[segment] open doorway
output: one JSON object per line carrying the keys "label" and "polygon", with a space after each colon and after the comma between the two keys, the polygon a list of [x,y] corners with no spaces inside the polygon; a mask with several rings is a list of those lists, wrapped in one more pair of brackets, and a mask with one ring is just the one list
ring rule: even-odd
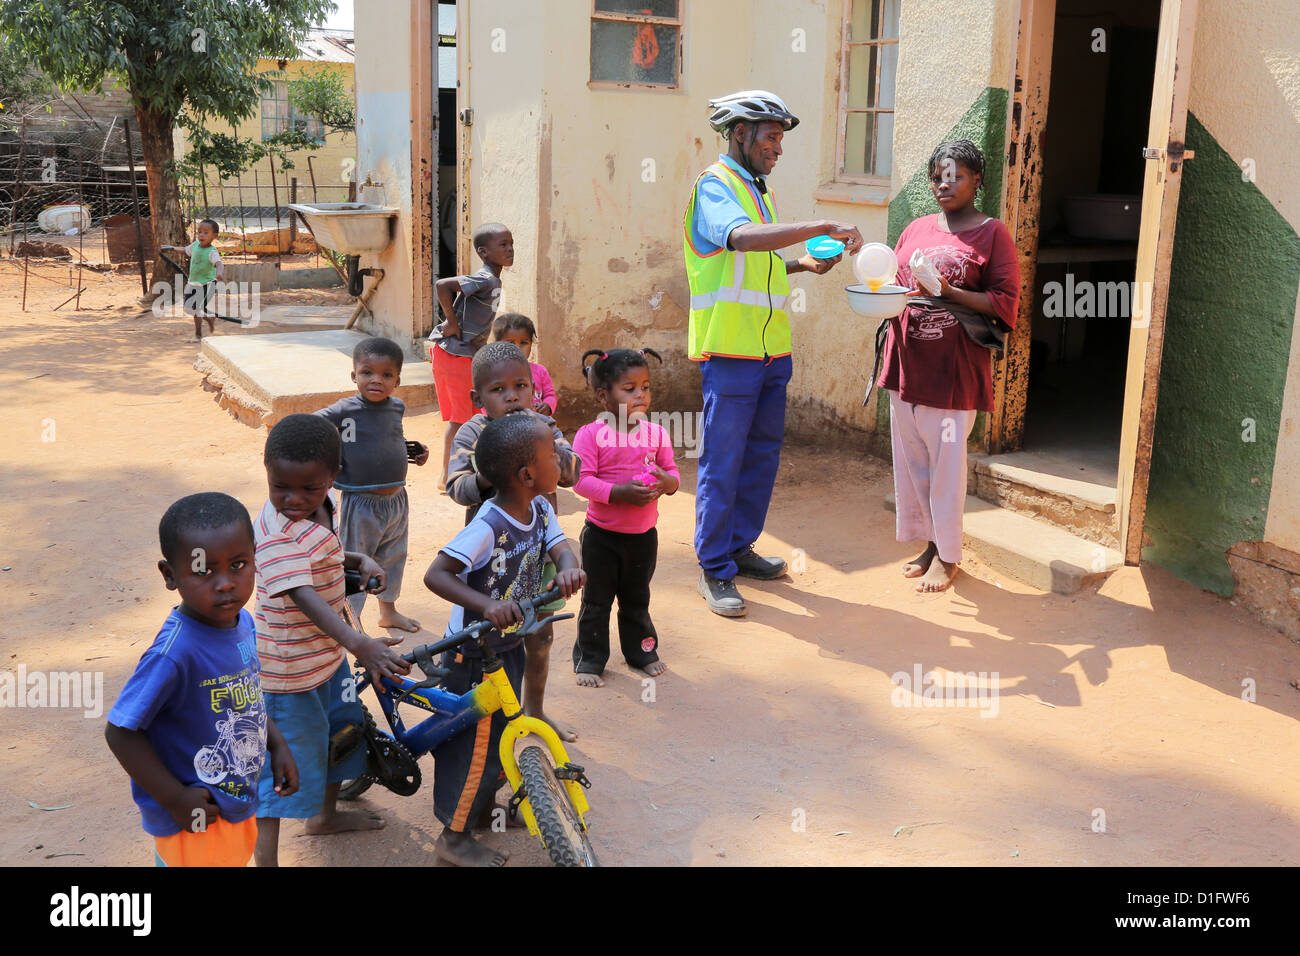
{"label": "open doorway", "polygon": [[455,3],[438,3],[436,24],[437,126],[436,144],[437,168],[435,203],[438,226],[436,279],[457,274],[457,227],[459,218],[457,198],[457,9]]}
{"label": "open doorway", "polygon": [[1033,288],[1029,374],[1022,447],[1042,470],[1101,487],[1116,488],[1131,320],[1132,296],[1141,220],[1145,146],[1149,124],[1161,0],[1057,0],[1052,44],[1051,91],[1043,139],[1041,205],[1038,226],[1037,272]]}

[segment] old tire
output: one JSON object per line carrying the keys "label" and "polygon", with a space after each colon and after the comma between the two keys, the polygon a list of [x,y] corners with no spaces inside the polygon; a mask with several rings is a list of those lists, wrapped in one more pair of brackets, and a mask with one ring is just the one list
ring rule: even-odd
{"label": "old tire", "polygon": [[529,746],[519,754],[518,763],[524,788],[536,817],[543,843],[555,865],[566,867],[593,867],[599,865],[586,832],[565,788],[556,777],[550,760],[539,746]]}

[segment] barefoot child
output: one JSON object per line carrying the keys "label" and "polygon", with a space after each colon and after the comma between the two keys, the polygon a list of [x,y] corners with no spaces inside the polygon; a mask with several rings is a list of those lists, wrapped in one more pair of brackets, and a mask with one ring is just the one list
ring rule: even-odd
{"label": "barefoot child", "polygon": [[680,480],[667,431],[647,418],[651,394],[647,355],[661,359],[653,350],[616,349],[606,353],[599,349],[586,352],[582,357],[583,369],[605,413],[576,432],[574,445],[583,465],[574,491],[590,501],[581,537],[582,563],[590,575],[583,593],[572,657],[578,685],[599,688],[610,652],[609,619],[614,600],[618,599],[618,625],[621,650],[628,665],[655,677],[668,669],[657,655],[658,637],[649,614],[650,584],[657,561],[657,497],[677,492]]}
{"label": "barefoot child", "polygon": [[[898,541],[927,540],[922,554],[902,568],[905,578],[919,578],[915,591],[934,592],[948,589],[956,575],[962,552],[962,518],[967,486],[966,443],[978,411],[993,411],[990,330],[1008,331],[1017,320],[1020,274],[1015,244],[1007,227],[974,206],[984,173],[984,154],[968,139],[938,145],[929,160],[930,186],[941,211],[909,222],[897,241],[898,284],[915,287],[907,308],[889,323],[880,382],[889,395],[896,502],[896,531]],[[918,253],[937,274],[929,280],[938,290],[927,297],[911,270],[912,257]],[[983,333],[977,344],[975,326]]]}
{"label": "barefoot child", "polygon": [[[523,353],[509,342],[494,342],[484,346],[474,358],[472,368],[474,404],[486,412],[473,415],[456,434],[447,482],[447,493],[455,501],[466,506],[468,523],[484,501],[490,499],[496,491],[489,477],[475,465],[476,444],[483,430],[489,422],[519,411],[547,426],[554,440],[560,459],[559,486],[572,487],[582,464],[551,418],[530,410],[534,392],[529,365]],[[547,721],[568,742],[578,737],[573,729],[547,717],[543,705],[553,631],[548,627],[526,638],[527,664],[522,702],[526,715]],[[564,605],[561,599],[539,608],[539,614],[552,614]],[[546,494],[554,512],[555,495],[553,487]]]}
{"label": "barefoot child", "polygon": [[[586,579],[545,495],[554,492],[560,476],[560,457],[550,427],[532,414],[507,414],[485,424],[476,446],[477,465],[496,492],[459,534],[439,552],[425,576],[425,585],[454,606],[446,634],[450,634],[485,619],[498,630],[489,639],[493,651],[501,657],[511,684],[518,694],[525,663],[525,652],[511,628],[524,618],[516,601],[536,597],[548,588],[544,568],[548,557],[556,569],[554,583],[565,598],[579,590]],[[501,785],[500,739],[506,723],[505,715],[499,711],[479,721],[477,731],[466,730],[434,750],[435,815],[446,826],[435,847],[439,857],[456,865],[501,866],[509,854],[492,850],[474,841],[469,826],[492,808],[492,798]],[[451,672],[443,684],[450,693],[463,694],[483,678],[479,647],[471,642],[445,654],[441,665]]]}
{"label": "barefoot child", "polygon": [[[519,313],[506,313],[497,317],[493,325],[493,340],[514,343],[525,356],[530,356],[536,337],[536,329],[531,319]],[[533,409],[543,415],[552,416],[556,407],[557,399],[551,376],[544,365],[529,361],[534,386]]]}
{"label": "barefoot child", "polygon": [[[405,403],[391,394],[400,383],[404,355],[402,348],[389,339],[376,337],[363,340],[354,348],[352,378],[360,391],[316,412],[340,430],[344,464],[333,485],[342,492],[339,513],[340,537],[344,550],[369,555],[386,571],[387,585],[379,600],[378,627],[419,631],[419,622],[400,613],[396,607],[407,557],[409,506],[405,485],[409,457],[402,426]],[[354,617],[359,621],[366,597],[364,590],[347,598]],[[414,464],[423,465],[430,455],[427,446],[420,445]]]}
{"label": "barefoot child", "polygon": [[502,224],[493,222],[482,225],[473,233],[473,247],[485,266],[470,275],[441,278],[435,283],[435,293],[446,320],[435,328],[430,338],[430,356],[438,405],[445,427],[441,476],[447,474],[453,439],[461,425],[473,416],[477,407],[471,403],[471,359],[487,341],[501,294],[501,271],[514,263],[513,239],[509,229]]}
{"label": "barefoot child", "polygon": [[202,339],[202,322],[206,319],[210,333],[214,330],[214,317],[205,313],[211,284],[224,277],[224,268],[220,254],[212,244],[220,231],[216,220],[203,219],[197,229],[197,241],[188,247],[162,246],[163,250],[183,251],[189,258],[188,279],[183,296],[183,309],[194,318],[194,336],[189,342],[196,343]]}
{"label": "barefoot child", "polygon": [[387,573],[365,554],[344,552],[334,528],[335,512],[328,493],[342,462],[339,430],[319,415],[296,414],[285,417],[269,432],[264,455],[270,497],[254,523],[257,575],[255,622],[267,713],[276,721],[299,765],[300,790],[291,797],[274,794],[269,774],[262,772],[255,858],[259,866],[278,866],[278,841],[281,818],[306,819],[309,835],[383,827],[378,815],[335,809],[339,784],[364,772],[367,751],[360,743],[364,715],[353,686],[347,655],[350,651],[374,678],[408,673],[410,666],[389,647],[403,638],[370,639],[353,625],[345,596],[344,568],[360,571],[362,580],[379,577],[376,593],[383,592]]}
{"label": "barefoot child", "polygon": [[270,751],[269,788],[286,798],[298,789],[298,770],[286,742],[264,709],[253,620],[244,607],[254,590],[254,539],[248,512],[237,500],[221,493],[202,493],[181,498],[165,512],[158,530],[163,559],[157,564],[168,589],[178,591],[181,599],[138,664],[108,716],[105,737],[112,752],[132,779],[132,795],[140,810],[145,831],[155,838],[156,862],[163,866],[245,866],[252,855],[257,833],[258,779]]}

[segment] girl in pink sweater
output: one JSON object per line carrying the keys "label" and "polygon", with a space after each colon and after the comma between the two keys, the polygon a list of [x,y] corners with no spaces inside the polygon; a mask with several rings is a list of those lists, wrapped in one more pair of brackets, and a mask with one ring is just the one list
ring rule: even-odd
{"label": "girl in pink sweater", "polygon": [[677,492],[680,480],[667,430],[648,420],[651,389],[646,355],[662,360],[652,349],[587,351],[582,358],[584,373],[604,411],[576,433],[572,447],[583,463],[573,491],[589,500],[585,526],[581,534],[582,564],[588,575],[579,613],[573,660],[579,686],[603,687],[602,675],[610,654],[609,620],[614,600],[618,600],[618,625],[621,650],[628,664],[654,677],[668,669],[657,655],[658,638],[649,613],[650,583],[657,562],[657,498]]}
{"label": "girl in pink sweater", "polygon": [[530,358],[529,364],[534,385],[533,409],[547,416],[554,416],[557,399],[551,376],[545,366],[531,361],[532,348],[537,336],[534,324],[530,318],[518,313],[504,313],[496,318],[493,325],[493,340],[510,342],[520,348],[524,355]]}

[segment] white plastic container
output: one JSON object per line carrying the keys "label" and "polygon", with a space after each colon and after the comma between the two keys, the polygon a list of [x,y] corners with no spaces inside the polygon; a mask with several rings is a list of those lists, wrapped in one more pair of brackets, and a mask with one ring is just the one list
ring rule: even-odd
{"label": "white plastic container", "polygon": [[872,319],[882,319],[895,317],[902,313],[907,303],[907,288],[887,283],[874,292],[864,285],[854,285],[846,287],[846,295],[851,309],[856,313]]}
{"label": "white plastic container", "polygon": [[90,227],[91,223],[90,213],[86,206],[75,204],[58,204],[46,207],[38,214],[37,223],[41,230],[50,234],[67,235],[71,230],[84,231]]}
{"label": "white plastic container", "polygon": [[861,284],[870,288],[880,288],[895,281],[898,265],[896,256],[892,248],[882,243],[874,242],[863,246],[854,260],[854,272]]}

